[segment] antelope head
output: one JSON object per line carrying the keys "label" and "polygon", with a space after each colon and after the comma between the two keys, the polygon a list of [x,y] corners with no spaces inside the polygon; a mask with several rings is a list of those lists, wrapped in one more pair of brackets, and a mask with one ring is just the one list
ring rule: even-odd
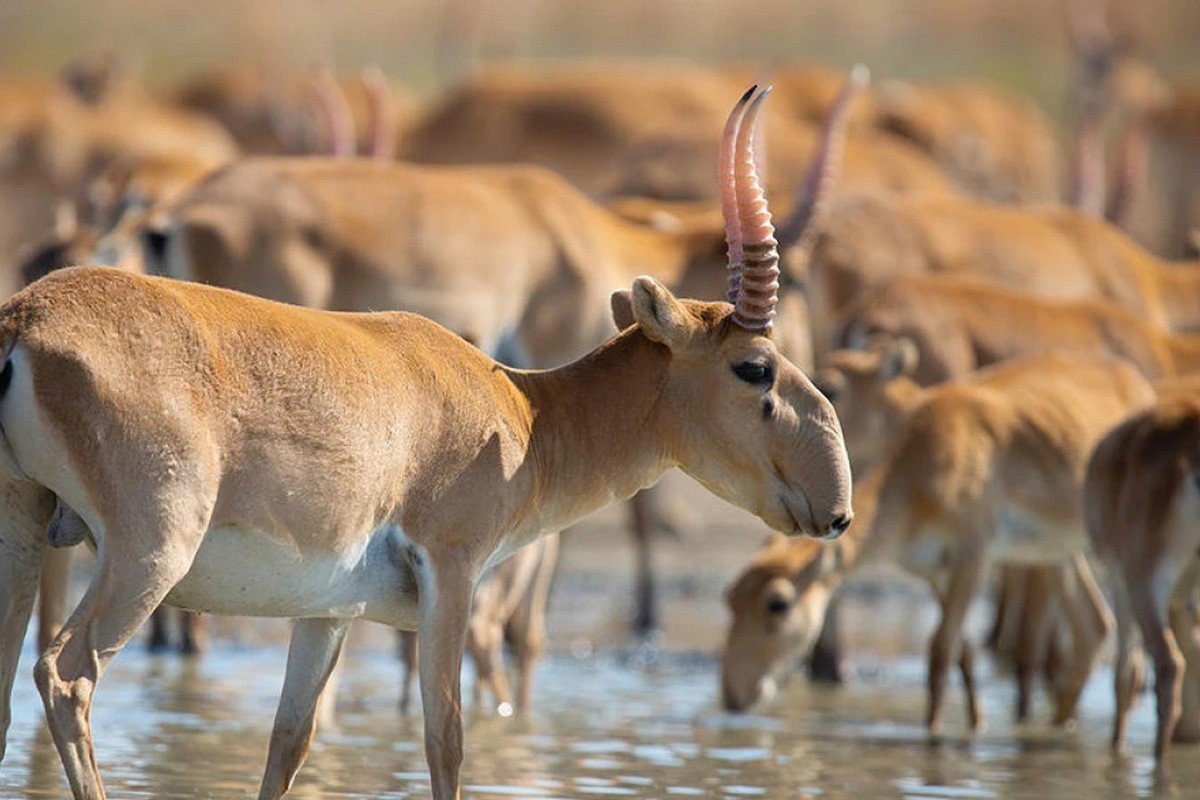
{"label": "antelope head", "polygon": [[834,568],[837,556],[833,549],[810,540],[794,540],[773,534],[764,547],[730,587],[725,596],[732,618],[722,659],[721,685],[723,706],[729,711],[743,711],[772,692],[776,675],[810,654],[822,627],[826,610],[838,579]]}
{"label": "antelope head", "polygon": [[721,165],[722,198],[728,253],[728,300],[733,305],[680,301],[653,279],[638,278],[631,292],[619,292],[613,297],[614,317],[620,328],[637,323],[645,336],[672,351],[663,391],[671,414],[666,435],[681,466],[717,495],[758,515],[772,528],[790,535],[804,533],[824,540],[838,537],[851,524],[850,477],[840,426],[832,407],[799,368],[781,354],[771,332],[778,301],[779,254],[773,226],[753,159],[754,123],[767,91],[750,90],[732,112],[723,137]]}

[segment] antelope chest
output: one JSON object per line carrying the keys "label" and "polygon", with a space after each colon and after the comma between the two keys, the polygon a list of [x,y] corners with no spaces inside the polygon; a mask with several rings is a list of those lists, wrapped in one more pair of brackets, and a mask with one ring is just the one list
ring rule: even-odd
{"label": "antelope chest", "polygon": [[167,597],[167,603],[192,610],[220,614],[274,617],[363,617],[398,627],[415,628],[417,621],[417,579],[403,551],[406,540],[396,527],[385,524],[342,552],[301,553],[283,541],[263,533],[236,527],[216,527],[207,532],[190,569]]}

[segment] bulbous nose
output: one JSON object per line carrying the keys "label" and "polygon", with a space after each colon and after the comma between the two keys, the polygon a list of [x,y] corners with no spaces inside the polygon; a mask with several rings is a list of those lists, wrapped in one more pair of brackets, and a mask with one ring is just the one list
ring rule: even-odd
{"label": "bulbous nose", "polygon": [[853,520],[853,514],[849,512],[832,520],[821,538],[827,540],[833,540],[839,538],[849,527]]}

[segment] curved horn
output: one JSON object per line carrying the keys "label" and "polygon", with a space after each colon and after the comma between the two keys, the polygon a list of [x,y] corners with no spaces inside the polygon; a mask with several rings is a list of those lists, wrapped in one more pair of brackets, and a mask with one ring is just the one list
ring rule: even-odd
{"label": "curved horn", "polygon": [[870,73],[867,67],[861,64],[853,67],[834,102],[826,119],[807,175],[798,192],[793,210],[780,228],[778,235],[780,249],[792,248],[811,241],[816,222],[827,205],[828,198],[840,172],[850,110],[855,99],[869,84]]}
{"label": "curved horn", "polygon": [[729,115],[721,139],[719,166],[719,178],[721,190],[721,203],[725,227],[725,238],[727,243],[729,276],[727,293],[729,302],[736,303],[741,274],[743,256],[741,226],[739,215],[734,164],[738,134],[747,105],[759,89],[756,84],[745,92]]}
{"label": "curved horn", "polygon": [[394,97],[385,77],[379,68],[371,67],[363,71],[361,79],[367,93],[370,109],[371,140],[370,153],[372,158],[383,160],[393,160],[395,152],[398,124],[398,117]]}
{"label": "curved horn", "polygon": [[743,254],[740,282],[734,306],[733,321],[741,327],[751,330],[765,330],[771,326],[778,298],[779,256],[774,231],[764,192],[757,175],[753,150],[753,144],[758,115],[770,90],[769,85],[753,97],[737,132],[734,165],[736,191],[735,196],[739,216]]}
{"label": "curved horn", "polygon": [[313,81],[313,89],[322,109],[329,136],[329,145],[330,155],[341,157],[352,157],[355,153],[355,134],[353,116],[348,102],[340,86],[328,69],[320,69]]}

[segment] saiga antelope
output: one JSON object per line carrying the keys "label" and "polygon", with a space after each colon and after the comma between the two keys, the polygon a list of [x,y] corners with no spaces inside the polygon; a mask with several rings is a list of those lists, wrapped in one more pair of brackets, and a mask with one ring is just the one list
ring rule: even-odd
{"label": "saiga antelope", "polygon": [[1194,609],[1194,594],[1200,574],[1200,401],[1194,391],[1165,397],[1160,403],[1123,421],[1099,442],[1089,461],[1085,485],[1085,507],[1089,538],[1111,577],[1118,634],[1114,681],[1116,713],[1112,742],[1115,749],[1123,748],[1129,712],[1142,685],[1144,670],[1139,644],[1145,646],[1154,662],[1157,723],[1154,753],[1161,760],[1172,742],[1200,740],[1200,641]]}
{"label": "saiga antelope", "polygon": [[[932,390],[921,390],[902,376],[912,359],[896,350],[885,354],[845,353],[854,369],[824,375],[826,390],[845,417],[850,455],[883,445],[883,455],[871,474],[860,480],[856,503],[874,522],[828,548],[771,544],[738,579],[728,596],[734,615],[723,668],[723,693],[727,706],[741,709],[758,699],[764,680],[813,639],[829,596],[851,567],[873,560],[895,563],[930,581],[943,612],[930,648],[928,727],[939,728],[948,668],[957,661],[963,674],[972,729],[981,721],[973,680],[973,650],[961,633],[966,611],[991,563],[1042,564],[1073,573],[1074,592],[1065,581],[1052,584],[1072,631],[1073,651],[1063,682],[1056,692],[1055,724],[1070,720],[1109,624],[1109,615],[1086,562],[1081,491],[1084,465],[1091,446],[1116,419],[1153,399],[1153,389],[1128,365],[1116,359],[1072,358],[1050,355],[1009,362]],[[850,395],[864,388],[877,394],[874,400]]]}
{"label": "saiga antelope", "polygon": [[1168,262],[1145,251],[1107,222],[1069,208],[1016,208],[963,199],[908,197],[860,197],[834,204],[819,232],[809,262],[795,277],[806,286],[817,359],[830,348],[836,320],[864,291],[897,274],[950,273],[985,279],[1049,298],[1109,300],[1173,330],[1200,330],[1200,262]]}
{"label": "saiga antelope", "polygon": [[[599,311],[603,298],[641,272],[648,272],[688,296],[718,298],[724,294],[724,223],[718,218],[666,231],[629,222],[600,207],[556,175],[533,166],[439,167],[333,159],[254,158],[238,162],[211,176],[157,215],[162,222],[142,232],[150,272],[215,284],[292,303],[339,310],[396,308],[423,313],[513,365],[542,368],[560,365],[597,345],[612,332],[612,322]],[[844,116],[842,111],[831,116],[797,205],[779,233],[780,247],[788,256],[804,250],[834,180]],[[807,319],[799,293],[792,286],[780,296],[781,317],[775,335],[782,351],[802,366],[810,365]],[[652,585],[643,569],[639,582],[638,630],[654,628]],[[647,563],[650,514],[637,506],[634,518],[640,563]],[[844,87],[838,108],[846,110],[867,76],[861,73]]]}
{"label": "saiga antelope", "polygon": [[101,671],[160,601],[211,612],[296,617],[285,682],[259,798],[277,798],[287,790],[309,747],[318,695],[338,656],[349,620],[360,617],[419,631],[426,749],[435,800],[458,798],[462,745],[459,674],[472,590],[480,574],[516,549],[654,481],[673,465],[782,532],[836,539],[851,522],[849,466],[834,409],[772,341],[778,254],[751,149],[754,119],[766,93],[751,91],[731,114],[720,176],[727,192],[731,304],[678,300],[656,280],[641,277],[611,300],[620,335],[567,367],[543,372],[507,369],[434,323],[406,313],[341,314],[298,308],[219,289],[106,269],[63,270],[38,282],[0,308],[0,345],[7,354],[0,420],[6,500],[0,518],[1,723],[7,729],[13,675],[47,543],[65,544],[81,529],[59,524],[78,514],[96,542],[100,563],[88,594],[34,668],[50,726],[75,798],[104,798],[87,716]]}
{"label": "saiga antelope", "polygon": [[884,282],[863,296],[840,321],[837,345],[856,347],[877,337],[905,338],[915,344],[919,357],[914,377],[921,385],[933,385],[1006,359],[1055,351],[1094,355],[1114,355],[1127,359],[1149,379],[1158,380],[1200,373],[1200,335],[1175,333],[1145,321],[1140,315],[1109,302],[1090,300],[1070,301],[1050,300],[985,281],[945,275],[902,275]]}

